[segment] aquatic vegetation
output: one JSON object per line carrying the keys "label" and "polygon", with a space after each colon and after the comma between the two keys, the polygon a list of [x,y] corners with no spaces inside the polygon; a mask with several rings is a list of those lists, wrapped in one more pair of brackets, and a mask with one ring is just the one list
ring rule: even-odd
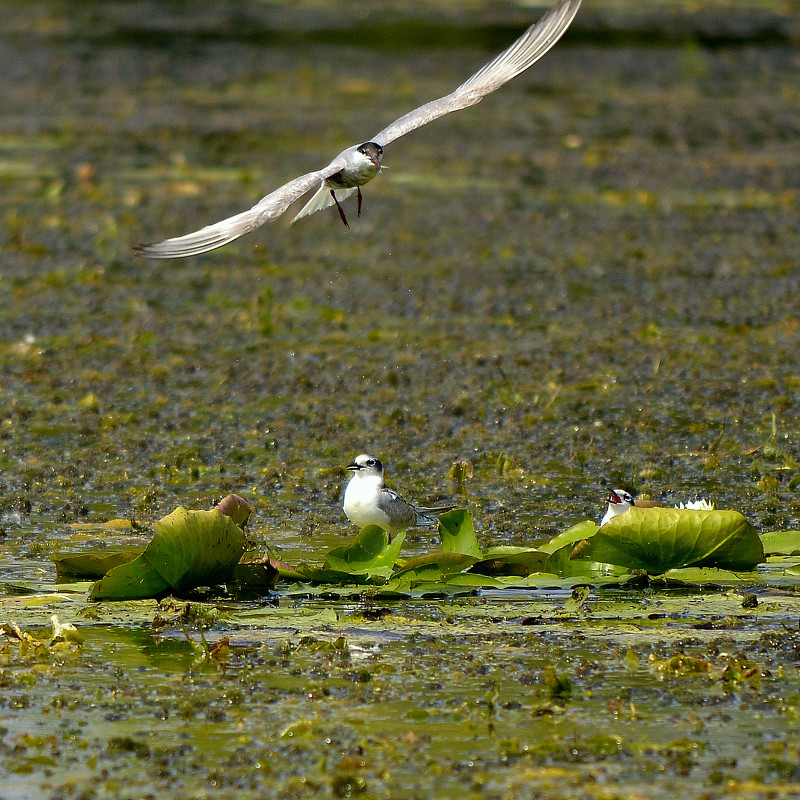
{"label": "aquatic vegetation", "polygon": [[[0,793],[5,798],[318,798],[337,794],[398,800],[677,797],[760,800],[797,793],[800,638],[798,634],[800,487],[800,295],[797,291],[798,60],[796,14],[762,0],[715,4],[594,2],[539,69],[437,128],[436,138],[408,136],[360,221],[280,228],[199,260],[157,269],[128,258],[131,244],[197,220],[223,218],[272,185],[332,155],[318,144],[353,141],[364,120],[388,119],[453,86],[526,24],[521,5],[440,3],[420,5],[363,3],[353,15],[326,3],[156,4],[106,3],[6,0],[0,39],[9,68],[0,72],[4,110],[0,149],[4,204],[0,229],[0,621],[23,634],[0,635]],[[255,508],[245,544],[266,584],[192,589],[179,598],[89,602],[92,581],[58,582],[52,555],[144,551],[156,521],[178,508],[209,509],[228,492],[242,493]],[[675,500],[702,497],[739,512],[761,533],[766,559],[747,572],[685,566],[657,575],[569,556],[594,533],[609,485]],[[472,518],[478,544],[444,553],[436,532],[410,531],[394,561],[377,541],[373,578],[366,553],[336,562],[338,584],[269,576],[287,567],[315,569],[356,539],[341,512],[342,466],[362,448],[386,453],[398,482],[418,501],[432,504],[431,487],[447,487]],[[83,641],[51,644],[53,613],[76,628]]]}
{"label": "aquatic vegetation", "polygon": [[[91,588],[90,600],[124,600],[157,597],[171,591],[179,594],[201,586],[212,586],[232,579],[247,545],[241,525],[247,520],[251,509],[237,497],[233,502],[223,501],[212,511],[188,511],[181,507],[154,524],[155,534],[142,553],[132,560],[114,567]],[[222,509],[234,515],[229,517]]]}
{"label": "aquatic vegetation", "polygon": [[[227,498],[212,512],[188,512],[181,507],[155,525],[155,536],[143,553],[122,565],[113,567],[91,590],[90,600],[122,600],[161,596],[169,591],[178,595],[223,583],[238,592],[259,588],[263,593],[275,588],[279,580],[290,584],[289,593],[329,594],[337,587],[359,587],[350,594],[369,592],[373,597],[394,597],[436,593],[469,593],[480,588],[520,588],[536,580],[578,578],[591,584],[640,578],[642,574],[679,580],[693,569],[729,575],[749,571],[765,561],[765,549],[757,532],[739,512],[659,508],[633,508],[602,526],[590,521],[576,525],[537,548],[500,545],[481,549],[470,513],[459,508],[439,516],[440,551],[406,558],[400,556],[406,533],[391,536],[379,526],[367,526],[348,544],[330,550],[320,567],[303,562],[294,567],[274,560],[269,554],[236,568],[245,548],[242,530],[218,509],[232,505]],[[793,548],[793,532],[771,533],[770,553]],[[62,554],[54,557],[64,573],[65,565],[74,563],[73,571],[87,570],[87,556],[67,557]],[[246,521],[250,507],[236,495],[234,510]],[[101,569],[109,560],[91,556],[91,565]]]}
{"label": "aquatic vegetation", "polygon": [[624,514],[614,517],[595,534],[576,546],[569,557],[615,565],[660,574],[672,569],[692,566],[745,571],[753,569],[764,560],[764,549],[757,531],[740,513],[733,511],[709,511],[660,508],[631,508]]}

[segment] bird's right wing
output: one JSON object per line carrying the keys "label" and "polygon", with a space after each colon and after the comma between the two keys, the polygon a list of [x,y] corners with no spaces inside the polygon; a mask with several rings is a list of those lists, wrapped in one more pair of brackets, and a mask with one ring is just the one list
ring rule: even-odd
{"label": "bird's right wing", "polygon": [[447,114],[475,104],[536,62],[553,47],[569,27],[583,0],[559,0],[548,12],[509,47],[463,83],[450,94],[425,104],[399,118],[373,137],[371,141],[383,146],[424,125]]}
{"label": "bird's right wing", "polygon": [[236,239],[281,216],[292,203],[324,180],[340,170],[346,163],[345,153],[342,153],[322,169],[305,174],[290,181],[266,196],[250,209],[189,234],[150,244],[142,244],[134,247],[135,254],[142,257],[156,259],[180,258],[200,254],[220,247]]}

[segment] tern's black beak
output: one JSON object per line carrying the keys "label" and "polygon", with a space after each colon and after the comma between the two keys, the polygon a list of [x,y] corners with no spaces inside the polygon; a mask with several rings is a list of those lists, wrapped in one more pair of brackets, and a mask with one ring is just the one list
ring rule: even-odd
{"label": "tern's black beak", "polygon": [[346,470],[353,471],[358,471],[362,469],[362,466],[354,462],[350,464],[348,464],[345,468]]}
{"label": "tern's black beak", "polygon": [[618,495],[615,491],[611,490],[609,500],[608,502],[614,504],[622,504],[623,501]]}

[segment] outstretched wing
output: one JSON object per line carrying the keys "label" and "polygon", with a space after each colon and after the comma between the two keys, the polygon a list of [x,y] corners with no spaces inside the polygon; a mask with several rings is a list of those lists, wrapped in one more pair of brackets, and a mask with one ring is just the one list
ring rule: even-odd
{"label": "outstretched wing", "polygon": [[383,147],[402,136],[442,116],[473,105],[528,68],[552,48],[565,32],[576,15],[582,0],[559,0],[545,15],[508,48],[482,68],[450,94],[421,106],[396,120],[371,139]]}
{"label": "outstretched wing", "polygon": [[162,259],[185,257],[200,254],[222,246],[281,216],[293,202],[326,179],[343,168],[346,162],[345,152],[336,157],[323,169],[308,173],[290,181],[266,196],[250,209],[189,234],[169,239],[158,243],[137,245],[134,249],[136,255],[147,258]]}
{"label": "outstretched wing", "polygon": [[[382,146],[417,128],[442,116],[474,104],[532,65],[556,43],[570,25],[581,4],[581,0],[560,0],[543,17],[506,50],[482,68],[449,95],[426,104],[394,121],[371,140]],[[186,235],[169,239],[158,243],[138,245],[134,249],[136,255],[148,258],[163,259],[197,255],[222,246],[250,232],[283,214],[293,202],[346,165],[346,155],[354,148],[350,148],[334,158],[325,168],[295,178],[263,198],[251,209]]]}

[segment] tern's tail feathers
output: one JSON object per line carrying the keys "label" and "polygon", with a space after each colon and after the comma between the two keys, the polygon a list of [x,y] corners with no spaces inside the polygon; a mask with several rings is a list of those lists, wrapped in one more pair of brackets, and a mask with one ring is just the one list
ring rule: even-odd
{"label": "tern's tail feathers", "polygon": [[292,224],[304,217],[308,216],[332,205],[338,200],[340,201],[348,197],[356,191],[357,187],[340,189],[336,189],[336,200],[333,196],[329,187],[323,182],[313,196],[292,220]]}
{"label": "tern's tail feathers", "polygon": [[432,507],[414,507],[417,515],[416,520],[416,525],[428,525],[432,526],[438,524],[437,516],[458,506],[453,505]]}

